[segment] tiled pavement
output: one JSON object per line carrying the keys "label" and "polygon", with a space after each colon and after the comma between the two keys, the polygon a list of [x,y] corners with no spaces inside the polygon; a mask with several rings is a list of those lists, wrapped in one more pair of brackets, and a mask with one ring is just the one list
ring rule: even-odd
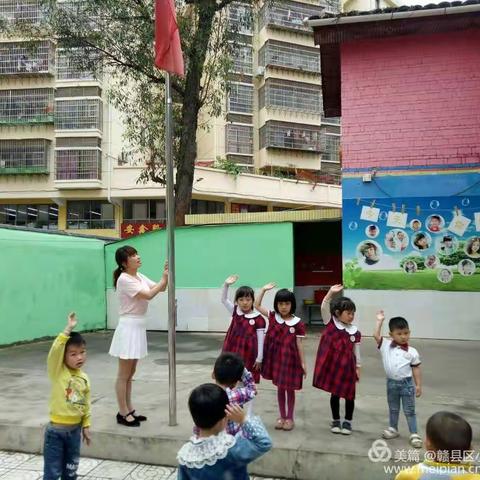
{"label": "tiled pavement", "polygon": [[[92,480],[176,480],[176,469],[170,467],[166,467],[125,462],[120,462],[88,458],[81,458],[78,471],[79,479]],[[40,480],[43,476],[43,456],[37,455],[15,452],[0,451],[0,480]],[[260,477],[251,477],[252,480],[260,480]],[[267,480],[279,480],[277,479],[264,479]]]}

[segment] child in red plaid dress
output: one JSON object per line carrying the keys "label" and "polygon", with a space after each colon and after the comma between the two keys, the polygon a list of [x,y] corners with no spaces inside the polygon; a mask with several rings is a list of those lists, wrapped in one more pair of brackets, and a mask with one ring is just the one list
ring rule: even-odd
{"label": "child in red plaid dress", "polygon": [[238,275],[232,275],[225,280],[222,293],[222,302],[227,309],[232,315],[232,319],[224,341],[222,351],[237,353],[243,360],[245,364],[245,368],[251,372],[257,384],[260,380],[260,371],[263,358],[263,348],[266,324],[265,320],[260,313],[253,309],[254,297],[254,290],[246,285],[238,288],[235,294],[235,299],[233,304],[228,298],[228,287],[238,280]]}
{"label": "child in red plaid dress", "polygon": [[[294,294],[286,289],[281,289],[276,293],[274,301],[274,311],[269,311],[260,305],[265,292],[275,287],[275,284],[271,283],[263,287],[255,304],[256,309],[269,318],[269,324],[266,335],[264,349],[264,361],[262,367],[262,377],[270,379],[277,388],[277,393],[280,415],[276,422],[275,428],[289,431],[294,428],[295,391],[302,388],[303,379],[307,374],[302,340],[305,336],[305,327],[301,319],[295,316],[296,302]],[[285,408],[288,400],[288,412]]]}
{"label": "child in red plaid dress", "polygon": [[[331,429],[332,433],[340,433],[349,436],[352,432],[351,424],[353,416],[356,383],[359,379],[360,373],[360,352],[359,347],[361,335],[356,326],[352,325],[356,308],[354,302],[348,298],[342,297],[331,301],[334,295],[340,293],[343,289],[343,285],[334,285],[329,290],[322,303],[321,312],[326,328],[321,337],[317,354],[313,382],[313,386],[331,393],[330,404],[333,418]],[[345,398],[345,418],[342,424],[340,420],[340,398]]]}

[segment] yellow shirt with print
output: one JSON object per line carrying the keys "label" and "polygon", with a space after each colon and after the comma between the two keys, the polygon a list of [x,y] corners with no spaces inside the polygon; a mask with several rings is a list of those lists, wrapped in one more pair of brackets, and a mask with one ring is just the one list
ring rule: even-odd
{"label": "yellow shirt with print", "polygon": [[480,480],[480,473],[475,473],[480,471],[473,466],[468,464],[459,464],[443,463],[426,460],[424,462],[402,471],[395,477],[395,480]]}
{"label": "yellow shirt with print", "polygon": [[90,427],[90,384],[88,376],[79,369],[71,369],[66,366],[64,362],[65,347],[69,337],[62,333],[60,333],[55,340],[48,355],[47,364],[48,375],[52,384],[50,400],[49,405],[51,422],[59,424],[72,425],[80,424],[84,427]]}

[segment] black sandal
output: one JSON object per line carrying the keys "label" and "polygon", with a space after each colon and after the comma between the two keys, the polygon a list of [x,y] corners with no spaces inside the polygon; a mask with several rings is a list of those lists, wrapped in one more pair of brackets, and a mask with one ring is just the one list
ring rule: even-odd
{"label": "black sandal", "polygon": [[135,418],[134,419],[139,421],[140,422],[146,421],[147,419],[147,417],[142,415],[135,415],[135,410],[133,410],[127,415],[130,415]]}
{"label": "black sandal", "polygon": [[116,417],[117,423],[125,426],[132,427],[136,427],[140,426],[140,422],[136,417],[135,419],[135,416],[133,421],[128,421],[127,418],[130,414],[123,416],[119,413],[117,413]]}

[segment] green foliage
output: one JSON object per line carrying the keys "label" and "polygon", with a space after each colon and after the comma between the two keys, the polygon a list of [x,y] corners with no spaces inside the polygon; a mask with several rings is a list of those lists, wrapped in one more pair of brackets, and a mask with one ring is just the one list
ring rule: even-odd
{"label": "green foliage", "polygon": [[228,174],[232,175],[236,178],[241,172],[242,174],[242,168],[231,160],[225,158],[217,157],[214,166],[219,169],[223,170]]}
{"label": "green foliage", "polygon": [[404,257],[400,262],[400,266],[403,270],[404,264],[409,261],[413,261],[415,262],[417,266],[417,270],[423,270],[426,268],[425,265],[425,260],[422,256],[418,255],[409,255],[411,256]]}
{"label": "green foliage", "polygon": [[355,258],[350,261],[346,262],[343,272],[343,283],[346,288],[354,288],[362,272],[362,268],[358,264],[358,260]]}

